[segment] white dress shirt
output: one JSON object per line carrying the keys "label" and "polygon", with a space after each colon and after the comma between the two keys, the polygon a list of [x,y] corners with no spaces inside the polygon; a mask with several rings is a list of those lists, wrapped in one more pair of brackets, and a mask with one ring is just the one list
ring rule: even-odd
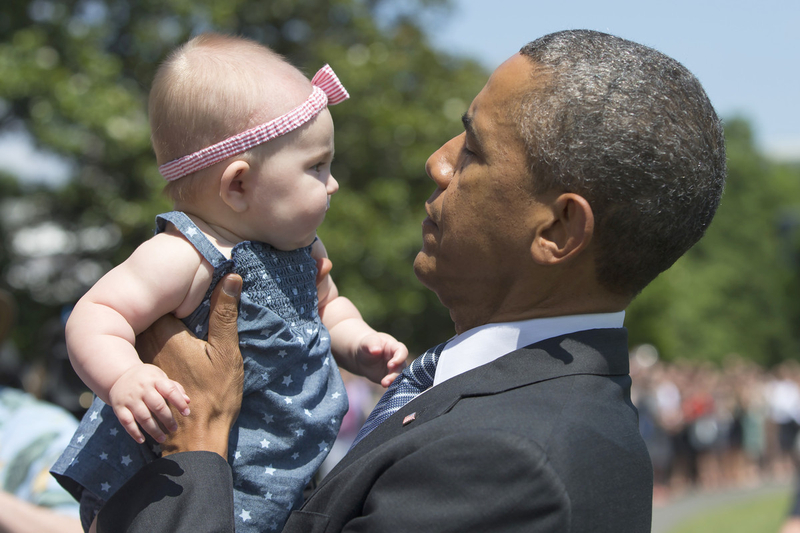
{"label": "white dress shirt", "polygon": [[500,357],[525,346],[551,338],[579,331],[595,329],[618,328],[623,326],[625,311],[614,313],[575,315],[534,319],[524,321],[488,324],[471,329],[450,339],[441,354],[434,377],[434,386],[460,374],[491,362]]}

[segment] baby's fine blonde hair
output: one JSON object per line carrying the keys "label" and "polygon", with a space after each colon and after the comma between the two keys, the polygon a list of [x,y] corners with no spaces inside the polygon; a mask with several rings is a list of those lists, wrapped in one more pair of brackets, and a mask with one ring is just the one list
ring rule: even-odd
{"label": "baby's fine blonde hair", "polygon": [[[310,92],[310,82],[301,72],[287,62],[283,57],[257,42],[244,38],[206,32],[192,39],[172,52],[157,71],[149,96],[149,115],[152,145],[159,165],[195,152],[278,116],[302,102]],[[190,202],[208,174],[201,171],[168,183],[164,193],[175,202]]]}

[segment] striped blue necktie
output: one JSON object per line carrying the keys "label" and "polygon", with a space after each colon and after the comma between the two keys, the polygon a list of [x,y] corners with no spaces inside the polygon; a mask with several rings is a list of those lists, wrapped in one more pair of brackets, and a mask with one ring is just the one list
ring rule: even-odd
{"label": "striped blue necktie", "polygon": [[442,343],[426,352],[413,361],[411,365],[402,372],[389,387],[365,422],[352,444],[351,449],[361,440],[379,425],[400,409],[419,394],[433,385],[434,377],[440,354],[447,343]]}

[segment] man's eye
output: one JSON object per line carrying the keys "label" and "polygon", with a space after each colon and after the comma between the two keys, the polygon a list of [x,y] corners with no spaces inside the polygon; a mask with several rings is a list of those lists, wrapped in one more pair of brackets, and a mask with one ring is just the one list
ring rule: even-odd
{"label": "man's eye", "polygon": [[467,157],[477,157],[476,153],[470,149],[468,147],[466,143],[465,142],[462,146],[462,150],[463,154]]}

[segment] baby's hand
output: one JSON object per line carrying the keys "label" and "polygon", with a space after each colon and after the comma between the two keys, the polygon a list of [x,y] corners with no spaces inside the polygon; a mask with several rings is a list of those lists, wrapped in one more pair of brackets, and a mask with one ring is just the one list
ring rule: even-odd
{"label": "baby's hand", "polygon": [[178,426],[165,400],[169,401],[184,416],[189,415],[189,399],[180,383],[169,379],[161,369],[153,365],[145,363],[132,367],[120,376],[109,391],[109,402],[122,426],[139,443],[144,443],[144,438],[137,423],[159,443],[165,441],[165,435],[159,423],[170,432],[177,430]]}
{"label": "baby's hand", "polygon": [[360,374],[368,379],[385,387],[389,386],[404,368],[408,353],[406,346],[388,334],[375,332],[364,336],[359,343],[355,357],[355,362],[358,367]]}

